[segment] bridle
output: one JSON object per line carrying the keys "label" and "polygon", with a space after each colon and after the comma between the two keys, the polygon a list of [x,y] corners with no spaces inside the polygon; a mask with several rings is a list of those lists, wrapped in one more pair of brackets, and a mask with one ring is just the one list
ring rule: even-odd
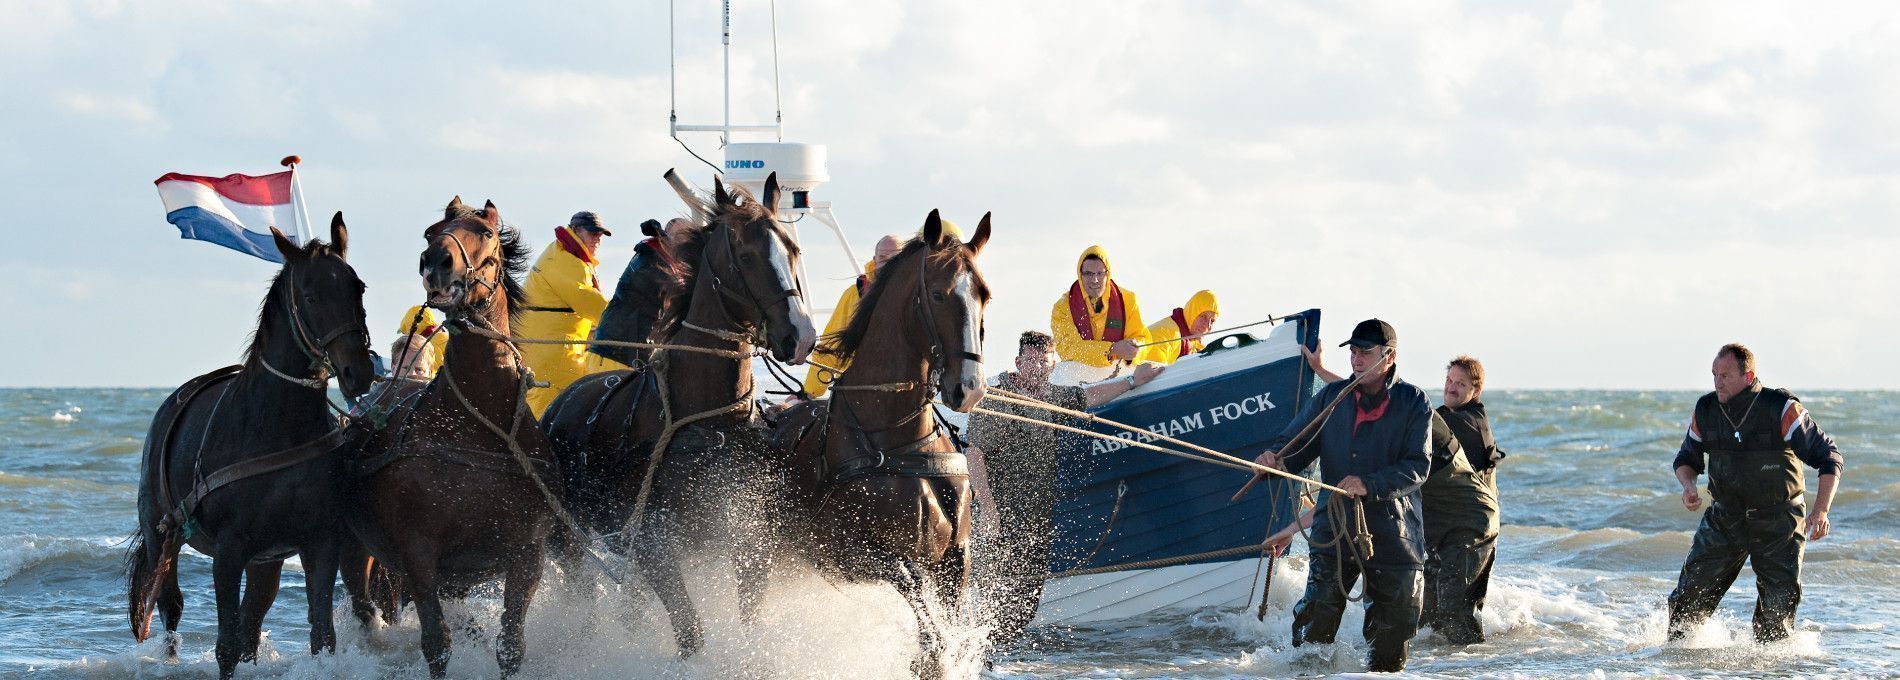
{"label": "bridle", "polygon": [[[711,236],[724,255],[725,272],[737,279],[740,292],[736,291],[721,278],[720,271],[712,266],[713,253],[710,247],[702,250],[697,267],[701,275],[721,298],[715,308],[721,318],[721,325],[741,329],[736,333],[684,322],[685,313],[680,316],[684,327],[732,342],[763,345],[768,306],[776,304],[788,299],[802,297],[802,285],[794,272],[793,287],[766,298],[755,294],[744,271],[740,266],[734,252],[735,229],[725,222],[716,220],[712,228],[718,232]],[[727,306],[728,299],[750,307],[753,313],[753,320],[737,319]],[[788,251],[787,266],[794,267]]]}
{"label": "bridle", "polygon": [[[935,323],[934,305],[928,299],[927,272],[930,253],[927,247],[919,251],[918,277],[912,304],[921,325],[925,328],[930,344],[926,352],[926,379],[921,383],[909,381],[868,385],[832,385],[830,389],[840,393],[840,398],[835,400],[860,448],[874,452],[879,456],[878,467],[889,457],[921,449],[940,436],[940,429],[932,425],[923,439],[899,447],[893,452],[887,452],[870,441],[869,436],[898,429],[924,416],[937,397],[938,387],[945,364],[945,343]],[[887,425],[874,428],[865,426],[843,397],[845,392],[905,392],[921,389],[921,398],[909,414]],[[956,353],[956,359],[982,362],[982,355],[966,348]]]}
{"label": "bridle", "polygon": [[[455,246],[463,261],[461,276],[453,282],[463,284],[462,296],[466,298],[473,290],[475,285],[479,285],[487,289],[487,295],[478,304],[464,307],[464,314],[470,310],[479,311],[485,308],[501,290],[499,283],[501,265],[497,262],[476,266],[461,240],[445,225],[441,226],[437,232],[430,236],[431,240],[438,238],[448,238]],[[482,279],[477,276],[477,271],[492,265],[497,271],[492,279]],[[491,238],[500,239],[499,231],[495,231],[491,236],[484,236],[484,240]]]}
{"label": "bridle", "polygon": [[286,381],[311,389],[326,390],[334,369],[328,354],[329,345],[347,333],[355,332],[361,335],[363,348],[369,347],[369,338],[366,326],[361,319],[339,325],[320,336],[313,338],[305,323],[297,302],[299,296],[293,275],[285,287],[292,325],[298,348],[309,361],[306,369],[316,374],[310,378],[298,378],[276,368],[260,356],[259,363],[271,374]]}

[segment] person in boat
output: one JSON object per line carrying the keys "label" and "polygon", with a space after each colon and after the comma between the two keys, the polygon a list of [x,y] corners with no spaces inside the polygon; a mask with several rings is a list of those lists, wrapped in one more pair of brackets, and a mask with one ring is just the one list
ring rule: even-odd
{"label": "person in boat", "polygon": [[1504,455],[1496,446],[1481,398],[1485,376],[1481,362],[1463,354],[1447,364],[1442,404],[1434,410],[1432,468],[1422,488],[1426,553],[1422,624],[1431,626],[1451,644],[1463,646],[1485,641],[1479,615],[1485,600],[1500,527],[1499,496],[1495,477],[1496,465]]}
{"label": "person in boat", "polygon": [[[593,211],[582,211],[573,215],[568,225],[554,228],[555,241],[549,244],[536,261],[525,281],[525,301],[514,329],[515,336],[534,339],[586,340],[609,302],[600,289],[596,271],[598,261],[595,255],[600,239],[612,235]],[[528,404],[536,418],[562,390],[587,372],[587,348],[581,344],[523,344],[520,351],[523,359],[538,381],[545,381],[549,386],[531,388],[527,395]]]}
{"label": "person in boat", "polygon": [[[1017,637],[1033,617],[1047,571],[1056,488],[1057,430],[976,412],[970,417],[966,453],[969,458],[972,486],[981,519],[979,533],[992,539],[979,542],[974,556],[977,583],[982,584],[984,617],[992,626],[991,639],[1001,644]],[[1084,386],[1055,386],[1048,381],[1057,360],[1052,336],[1033,330],[1021,334],[1013,372],[1004,372],[991,380],[991,386],[1075,411],[1097,406],[1151,381],[1163,372],[1161,365],[1141,364],[1127,376]],[[992,400],[984,402],[986,408],[1036,420],[1056,421],[1065,417],[1045,410]]]}
{"label": "person in boat", "polygon": [[[1363,575],[1366,615],[1362,632],[1370,647],[1367,664],[1372,672],[1402,672],[1419,620],[1423,585],[1421,573],[1425,555],[1420,489],[1429,468],[1432,412],[1424,391],[1397,377],[1397,334],[1391,324],[1372,318],[1357,325],[1345,346],[1351,346],[1354,373],[1364,377],[1336,408],[1322,417],[1321,412],[1352,383],[1344,381],[1330,383],[1308,402],[1256,460],[1263,465],[1300,472],[1318,460],[1322,481],[1346,491],[1346,498],[1325,491],[1315,515],[1306,591],[1294,610],[1292,645],[1332,643],[1347,601],[1345,591]],[[1287,447],[1300,431],[1316,421],[1320,423],[1298,446]],[[1361,521],[1366,529],[1365,546],[1354,535]]]}
{"label": "person in boat", "polygon": [[[409,308],[402,316],[396,329],[397,336],[413,335],[427,338],[426,351],[429,356],[427,361],[431,367],[441,366],[447,340],[447,333],[440,332],[440,325],[443,320],[441,312],[425,305],[417,305]],[[400,353],[392,355],[389,359],[392,364],[391,373],[402,373],[394,364],[406,359]]]}
{"label": "person in boat", "polygon": [[395,379],[423,381],[430,381],[434,376],[437,365],[428,348],[429,339],[419,334],[400,336],[395,340],[390,349],[392,360],[396,362],[391,371],[391,377]]}
{"label": "person in boat", "polygon": [[[1820,429],[1797,397],[1785,390],[1765,388],[1757,378],[1755,354],[1741,343],[1721,346],[1712,365],[1714,391],[1698,399],[1673,466],[1686,510],[1696,511],[1704,505],[1695,482],[1705,470],[1713,503],[1705,511],[1673,592],[1668,596],[1670,641],[1681,639],[1711,615],[1747,560],[1757,577],[1758,601],[1753,616],[1753,632],[1758,643],[1787,639],[1803,592],[1799,583],[1805,540],[1820,540],[1830,533],[1829,513],[1844,460],[1832,437]],[[1805,509],[1802,463],[1817,469],[1819,485],[1812,510]]]}
{"label": "person in boat", "polygon": [[1202,336],[1213,328],[1219,317],[1219,307],[1217,298],[1211,291],[1202,290],[1195,293],[1183,307],[1174,308],[1168,318],[1163,319],[1148,327],[1148,338],[1139,356],[1140,360],[1164,365],[1171,364],[1181,358],[1205,349]]}
{"label": "person in boat", "polygon": [[[635,246],[634,254],[617,282],[616,289],[593,331],[593,340],[646,342],[661,312],[666,287],[677,281],[680,268],[673,255],[668,235],[681,233],[692,224],[683,218],[674,218],[663,227],[659,221],[650,219],[641,224],[642,233],[648,237]],[[589,373],[635,365],[647,352],[636,348],[596,344],[588,346],[588,351],[598,359],[589,359]]]}
{"label": "person in boat", "polygon": [[[868,288],[879,267],[900,252],[904,244],[902,237],[892,234],[881,237],[876,244],[872,261],[866,264],[864,273],[842,292],[822,334],[823,337],[832,337],[841,332],[847,327],[858,306],[862,295]],[[823,398],[838,374],[814,365],[807,372],[803,386],[806,393],[813,399]],[[818,362],[835,367],[841,371],[847,368],[848,362],[834,355],[815,351],[813,357]],[[944,219],[944,226],[949,229],[950,223]]]}
{"label": "person in boat", "polygon": [[1079,256],[1076,269],[1077,279],[1052,308],[1051,327],[1056,353],[1062,361],[1073,361],[1096,367],[1109,367],[1138,360],[1140,351],[1139,345],[1148,339],[1148,328],[1144,326],[1135,293],[1123,288],[1113,280],[1111,267],[1105,249],[1098,245],[1091,245]]}

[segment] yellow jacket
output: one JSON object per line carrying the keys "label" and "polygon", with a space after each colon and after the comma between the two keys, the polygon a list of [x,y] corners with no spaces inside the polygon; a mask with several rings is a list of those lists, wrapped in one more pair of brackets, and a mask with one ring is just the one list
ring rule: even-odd
{"label": "yellow jacket", "polygon": [[[874,263],[867,263],[864,274],[842,292],[821,336],[834,336],[844,330],[857,309],[863,289],[868,290],[874,270]],[[808,368],[804,381],[804,389],[814,399],[824,397],[828,391],[830,381],[836,380],[837,374],[814,365]],[[845,371],[849,362],[830,354],[814,351],[811,357],[817,361]]]}
{"label": "yellow jacket", "polygon": [[[1184,308],[1175,308],[1169,316],[1148,327],[1149,337],[1145,342],[1160,343],[1143,348],[1139,358],[1143,361],[1164,364],[1172,364],[1184,355],[1178,341],[1184,335],[1183,328],[1190,327],[1193,321],[1205,312],[1219,313],[1218,301],[1211,291],[1203,290],[1195,293]],[[1203,339],[1196,338],[1189,341],[1189,353],[1199,352],[1204,348]]]}
{"label": "yellow jacket", "polygon": [[[1105,340],[1111,306],[1108,300],[1085,300],[1084,305],[1091,331],[1089,340],[1082,336],[1072,315],[1069,295],[1066,291],[1055,303],[1052,309],[1051,329],[1059,359],[1066,361],[1077,361],[1091,366],[1106,367],[1113,363],[1107,355],[1112,342]],[[1104,298],[1118,290],[1123,308],[1123,339],[1130,339],[1139,344],[1147,341],[1149,330],[1142,322],[1136,296],[1133,292],[1114,284],[1111,264],[1105,250],[1099,246],[1089,246],[1078,258],[1076,265],[1077,282],[1072,291],[1080,288],[1080,265],[1091,255],[1099,257],[1107,268],[1109,279],[1105,286]]]}
{"label": "yellow jacket", "polygon": [[[548,246],[536,261],[525,282],[525,303],[513,328],[514,335],[522,338],[588,340],[608,301],[599,288],[595,269],[598,263],[590,253],[562,227],[556,227],[556,241]],[[585,345],[524,344],[520,347],[523,358],[537,380],[549,382],[551,387],[531,389],[528,396],[530,406],[537,417],[561,390],[588,372]]]}
{"label": "yellow jacket", "polygon": [[[428,343],[428,350],[433,364],[438,370],[441,365],[448,336],[447,332],[437,330],[443,319],[441,313],[434,309],[419,305],[410,308],[403,314],[396,329],[396,338],[410,334],[412,321],[414,321],[418,312],[422,312],[421,321],[414,326],[414,334],[429,336],[434,331]],[[392,373],[396,370],[395,363],[399,357],[388,357]]]}

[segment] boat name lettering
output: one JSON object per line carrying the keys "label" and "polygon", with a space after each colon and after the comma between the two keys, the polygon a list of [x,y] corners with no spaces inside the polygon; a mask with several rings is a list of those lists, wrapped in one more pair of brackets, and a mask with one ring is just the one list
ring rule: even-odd
{"label": "boat name lettering", "polygon": [[1240,420],[1243,416],[1254,415],[1276,408],[1275,404],[1270,401],[1271,392],[1267,392],[1218,406],[1209,409],[1208,413],[1214,425],[1226,421]]}
{"label": "boat name lettering", "polygon": [[[1144,433],[1118,432],[1113,435],[1116,439],[1155,443],[1158,439],[1155,435],[1177,438],[1212,425],[1241,420],[1246,416],[1259,414],[1278,407],[1270,400],[1271,392],[1247,397],[1198,412],[1146,425]],[[1102,454],[1127,448],[1128,444],[1118,441],[1093,439],[1090,446],[1092,454]]]}

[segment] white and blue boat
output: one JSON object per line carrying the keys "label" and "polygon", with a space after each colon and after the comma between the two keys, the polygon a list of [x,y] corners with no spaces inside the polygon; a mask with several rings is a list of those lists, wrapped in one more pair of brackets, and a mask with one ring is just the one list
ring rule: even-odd
{"label": "white and blue boat", "polygon": [[[1261,591],[1260,545],[1267,536],[1297,516],[1294,482],[1277,478],[1264,481],[1238,503],[1229,500],[1251,476],[1249,472],[1166,455],[1151,450],[1078,435],[1068,435],[1060,453],[1050,570],[1036,618],[1037,624],[1075,624],[1140,616],[1156,611],[1248,606]],[[1142,428],[1250,460],[1266,448],[1266,441],[1282,430],[1322,385],[1299,351],[1317,342],[1320,311],[1314,308],[1286,318],[1261,337],[1243,333],[1219,338],[1201,353],[1182,358],[1155,380],[1091,411],[1102,418]],[[1177,446],[1096,423],[1092,430],[1123,439],[1134,438],[1177,450]]]}

